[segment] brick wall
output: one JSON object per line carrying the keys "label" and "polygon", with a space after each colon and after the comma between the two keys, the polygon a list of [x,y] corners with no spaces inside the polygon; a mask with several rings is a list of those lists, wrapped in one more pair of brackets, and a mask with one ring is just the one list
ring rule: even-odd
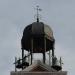
{"label": "brick wall", "polygon": [[67,75],[67,72],[66,71],[58,72],[26,72],[20,71],[18,72],[11,72],[11,74],[9,75]]}

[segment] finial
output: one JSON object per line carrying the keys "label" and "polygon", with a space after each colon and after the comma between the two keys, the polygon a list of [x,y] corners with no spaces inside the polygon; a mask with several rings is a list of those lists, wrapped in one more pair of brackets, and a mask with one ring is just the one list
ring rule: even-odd
{"label": "finial", "polygon": [[60,65],[62,68],[62,64],[65,64],[62,62],[62,58],[60,56]]}
{"label": "finial", "polygon": [[37,22],[39,22],[39,11],[43,10],[38,7],[40,6],[36,6],[37,8],[36,7],[37,13]]}
{"label": "finial", "polygon": [[15,73],[17,71],[16,67],[17,57],[15,57],[15,64],[14,62],[15,66]]}

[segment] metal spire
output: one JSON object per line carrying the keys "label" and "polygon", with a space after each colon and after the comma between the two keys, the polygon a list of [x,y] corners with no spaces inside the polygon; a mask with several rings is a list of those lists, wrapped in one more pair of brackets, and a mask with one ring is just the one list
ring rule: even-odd
{"label": "metal spire", "polygon": [[39,22],[39,11],[43,10],[38,7],[40,6],[36,6],[37,8],[36,7],[37,13],[37,22]]}

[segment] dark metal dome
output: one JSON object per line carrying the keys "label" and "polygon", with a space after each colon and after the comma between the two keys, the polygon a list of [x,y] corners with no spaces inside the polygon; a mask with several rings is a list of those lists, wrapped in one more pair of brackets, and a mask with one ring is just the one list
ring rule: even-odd
{"label": "dark metal dome", "polygon": [[[21,41],[22,47],[22,49],[30,50],[31,48],[31,43],[30,45],[31,39],[32,38],[33,38],[34,44],[33,52],[37,52],[37,50],[39,50],[40,53],[42,48],[43,50],[44,44],[43,45],[44,41],[44,38],[46,38],[47,42],[47,50],[49,50],[53,47],[54,41],[53,32],[51,28],[47,25],[42,22],[35,22],[31,24],[26,27],[23,32],[23,36]],[[41,48],[39,49],[37,48]]]}

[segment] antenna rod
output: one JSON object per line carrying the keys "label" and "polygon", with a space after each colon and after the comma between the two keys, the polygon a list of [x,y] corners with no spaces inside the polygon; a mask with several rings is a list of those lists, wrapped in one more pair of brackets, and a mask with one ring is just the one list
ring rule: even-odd
{"label": "antenna rod", "polygon": [[41,11],[41,9],[39,7],[38,5],[36,11],[37,9],[37,22],[39,22],[39,11]]}
{"label": "antenna rod", "polygon": [[39,6],[37,6],[37,22],[39,22],[39,13],[38,15]]}

